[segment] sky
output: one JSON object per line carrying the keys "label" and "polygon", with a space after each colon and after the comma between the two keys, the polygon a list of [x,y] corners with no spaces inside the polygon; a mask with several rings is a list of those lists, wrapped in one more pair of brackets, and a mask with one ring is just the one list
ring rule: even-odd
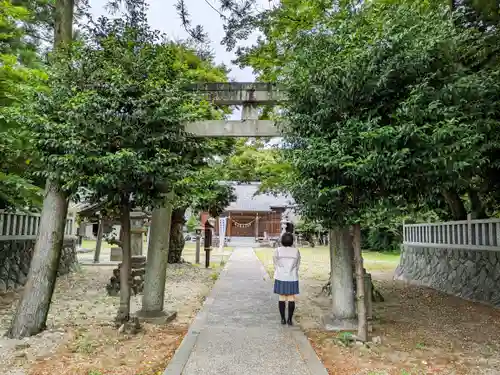
{"label": "sky", "polygon": [[[219,15],[210,6],[207,2],[217,7],[219,0],[185,0],[188,11],[190,14],[193,26],[200,24],[208,34],[218,63],[223,62],[232,69],[229,76],[241,82],[251,82],[255,80],[251,68],[241,69],[231,64],[231,60],[234,59],[234,53],[226,51],[225,46],[221,46],[220,42],[224,36],[223,25]],[[177,13],[174,7],[176,0],[149,0],[148,20],[151,27],[165,33],[173,39],[188,39],[188,34],[184,29]],[[89,0],[91,8],[91,12],[95,17],[107,13],[105,7],[107,0]],[[257,6],[261,7],[268,7],[269,0],[257,0]],[[254,35],[246,41],[242,42],[241,45],[251,45],[256,39],[256,35]]]}

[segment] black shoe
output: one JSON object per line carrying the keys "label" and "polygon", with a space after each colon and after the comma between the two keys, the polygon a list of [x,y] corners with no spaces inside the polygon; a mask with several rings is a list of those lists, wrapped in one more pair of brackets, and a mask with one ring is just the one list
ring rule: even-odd
{"label": "black shoe", "polygon": [[281,320],[281,324],[283,325],[287,324],[287,322],[283,317]]}
{"label": "black shoe", "polygon": [[292,320],[290,319],[288,319],[286,323],[290,326],[294,325],[293,324]]}

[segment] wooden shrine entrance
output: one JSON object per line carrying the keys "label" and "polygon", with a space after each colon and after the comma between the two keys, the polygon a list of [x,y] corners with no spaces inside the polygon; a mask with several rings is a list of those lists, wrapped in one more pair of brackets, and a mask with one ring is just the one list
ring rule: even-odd
{"label": "wooden shrine entrance", "polygon": [[[224,212],[221,217],[227,217],[227,226],[225,236],[228,237],[242,237],[259,239],[260,238],[276,238],[280,236],[281,230],[282,209],[278,210],[257,212],[251,211],[238,211]],[[215,223],[214,234],[216,236],[220,236],[219,223],[217,219]],[[201,220],[203,222],[207,220],[209,216],[208,213],[202,213]]]}

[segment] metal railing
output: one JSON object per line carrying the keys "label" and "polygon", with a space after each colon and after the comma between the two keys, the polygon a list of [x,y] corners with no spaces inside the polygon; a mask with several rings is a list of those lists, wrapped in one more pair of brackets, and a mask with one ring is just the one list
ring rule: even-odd
{"label": "metal railing", "polygon": [[[11,240],[34,239],[37,237],[40,223],[41,215],[38,213],[12,212],[0,210],[0,240]],[[76,236],[76,226],[75,215],[71,213],[67,215],[65,230],[65,237],[72,237]]]}
{"label": "metal railing", "polygon": [[469,217],[467,220],[435,223],[403,224],[403,244],[408,246],[419,247],[448,248],[474,250],[483,250],[500,251],[500,219],[493,219],[473,220]]}

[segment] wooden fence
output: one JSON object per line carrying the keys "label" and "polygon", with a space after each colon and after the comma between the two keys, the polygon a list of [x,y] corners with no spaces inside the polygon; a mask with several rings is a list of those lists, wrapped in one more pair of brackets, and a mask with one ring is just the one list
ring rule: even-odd
{"label": "wooden fence", "polygon": [[403,244],[415,247],[445,248],[500,251],[500,219],[473,220],[469,220],[435,223],[404,224],[403,229]]}
{"label": "wooden fence", "polygon": [[[40,223],[40,213],[8,212],[0,209],[0,240],[11,240],[34,239],[37,237]],[[65,237],[71,237],[76,236],[76,223],[74,214],[70,213],[66,220],[65,233]]]}

